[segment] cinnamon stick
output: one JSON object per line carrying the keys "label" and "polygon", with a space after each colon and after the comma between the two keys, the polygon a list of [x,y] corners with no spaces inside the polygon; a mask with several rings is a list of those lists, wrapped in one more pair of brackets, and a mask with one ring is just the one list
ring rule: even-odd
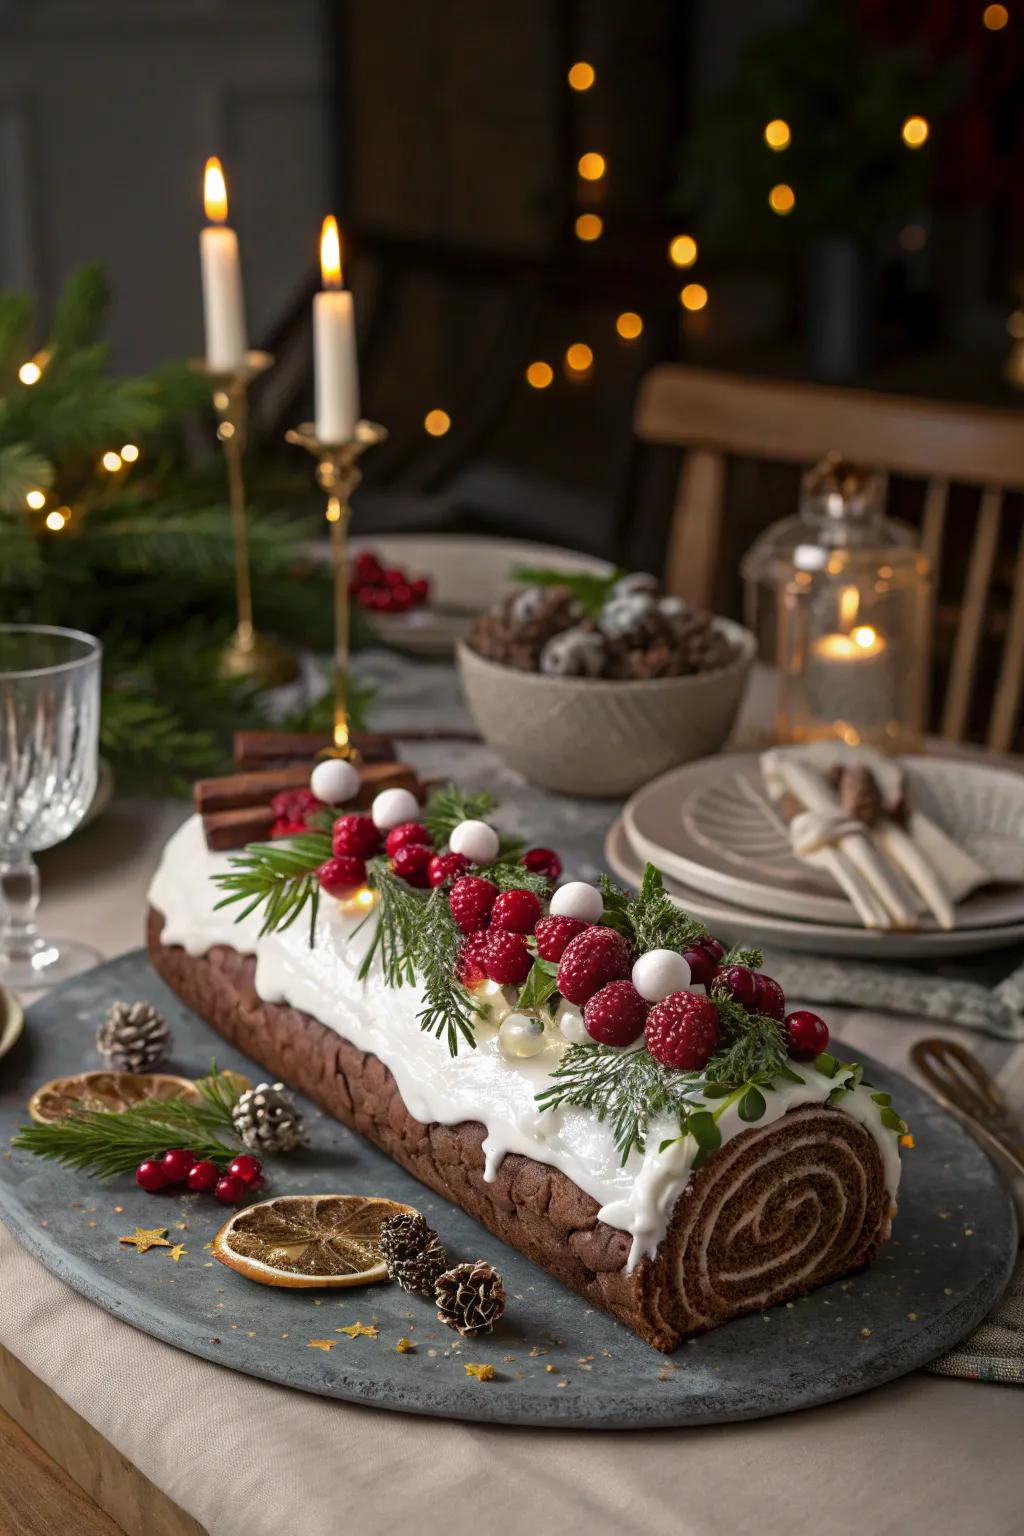
{"label": "cinnamon stick", "polygon": [[275,814],[268,804],[220,811],[204,816],[203,823],[207,846],[212,850],[225,850],[241,848],[252,842],[268,841]]}
{"label": "cinnamon stick", "polygon": [[[244,730],[235,733],[233,753],[236,766],[242,770],[268,768],[300,760],[310,764],[317,755],[331,746],[332,738],[328,732],[290,732],[263,730]],[[393,737],[380,733],[354,733],[353,744],[365,762],[394,760],[395,745]]]}
{"label": "cinnamon stick", "polygon": [[193,792],[196,809],[203,814],[249,806],[269,806],[273,796],[283,790],[308,787],[312,763],[307,761],[286,766],[199,780],[194,785]]}
{"label": "cinnamon stick", "polygon": [[[286,785],[278,784],[272,792],[277,793],[279,788],[298,788],[308,783],[309,763],[284,770],[234,775],[218,780],[200,781],[195,787],[197,809],[201,812],[208,848],[218,850],[240,848],[251,842],[268,840],[275,818],[265,785],[259,800],[240,802],[237,796],[255,782],[273,777],[278,781],[288,771],[293,781]],[[366,811],[379,791],[389,788],[404,788],[410,790],[422,804],[427,793],[411,765],[396,762],[362,763],[360,770],[362,779],[359,794],[339,810],[339,814],[353,810]]]}

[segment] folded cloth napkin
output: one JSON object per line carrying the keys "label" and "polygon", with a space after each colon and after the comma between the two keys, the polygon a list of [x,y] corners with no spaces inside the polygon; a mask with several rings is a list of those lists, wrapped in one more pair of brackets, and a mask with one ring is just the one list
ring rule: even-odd
{"label": "folded cloth napkin", "polygon": [[988,1317],[971,1334],[952,1350],[930,1364],[928,1369],[935,1374],[1010,1385],[1024,1385],[1024,1251],[1022,1251],[1008,1289]]}

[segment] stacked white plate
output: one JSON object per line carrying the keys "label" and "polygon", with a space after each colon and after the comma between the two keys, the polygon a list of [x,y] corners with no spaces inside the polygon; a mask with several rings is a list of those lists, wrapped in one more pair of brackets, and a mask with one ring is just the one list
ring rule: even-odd
{"label": "stacked white plate", "polygon": [[669,894],[721,938],[838,956],[901,959],[953,956],[1024,943],[1024,775],[967,761],[924,756],[904,759],[907,797],[993,873],[993,881],[957,904],[955,929],[946,932],[927,916],[914,931],[866,930],[838,886],[794,857],[785,827],[765,797],[757,753],[705,758],[669,772],[635,793],[609,831],[605,851],[610,867],[628,884],[638,886],[646,861],[661,870]]}

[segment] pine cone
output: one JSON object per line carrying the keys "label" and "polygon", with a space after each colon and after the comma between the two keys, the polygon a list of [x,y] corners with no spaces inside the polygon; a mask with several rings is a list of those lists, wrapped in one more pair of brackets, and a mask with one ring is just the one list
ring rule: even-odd
{"label": "pine cone", "polygon": [[472,1263],[463,1263],[441,1274],[436,1283],[435,1296],[438,1320],[467,1338],[473,1338],[491,1331],[504,1312],[506,1297],[501,1275],[483,1260]]}
{"label": "pine cone", "polygon": [[438,1279],[448,1266],[447,1255],[436,1234],[420,1213],[400,1213],[387,1220],[380,1229],[379,1244],[389,1277],[407,1292],[420,1292],[432,1297]]}
{"label": "pine cone", "polygon": [[285,1153],[293,1150],[302,1142],[304,1131],[303,1117],[279,1081],[275,1084],[261,1083],[241,1094],[232,1111],[232,1119],[235,1130],[246,1147],[252,1150],[273,1153]]}
{"label": "pine cone", "polygon": [[875,825],[883,813],[882,795],[876,779],[870,768],[864,765],[843,768],[839,789],[840,802],[844,811],[852,818],[863,822],[870,827]]}
{"label": "pine cone", "polygon": [[151,1071],[165,1061],[173,1046],[172,1033],[167,1023],[147,1001],[137,1001],[131,1004],[119,1001],[112,1005],[98,1031],[96,1039],[97,1047],[112,1069],[132,1073]]}

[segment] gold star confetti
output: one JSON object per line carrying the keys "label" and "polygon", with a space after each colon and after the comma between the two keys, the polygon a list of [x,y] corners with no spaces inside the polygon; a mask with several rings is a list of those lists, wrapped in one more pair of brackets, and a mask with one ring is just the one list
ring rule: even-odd
{"label": "gold star confetti", "polygon": [[411,1341],[405,1337],[400,1337],[395,1346],[395,1351],[401,1354],[406,1354],[414,1351],[415,1347]]}
{"label": "gold star confetti", "polygon": [[120,1243],[134,1245],[140,1254],[144,1253],[153,1247],[172,1247],[166,1237],[167,1228],[143,1229],[137,1226],[134,1235],[128,1236],[123,1236],[119,1239]]}
{"label": "gold star confetti", "polygon": [[179,1230],[187,1230],[187,1223],[183,1220],[179,1220],[174,1223],[175,1228]]}
{"label": "gold star confetti", "polygon": [[379,1331],[377,1327],[372,1325],[368,1326],[358,1321],[350,1325],[339,1328],[335,1331],[343,1333],[352,1338],[363,1336],[376,1339]]}
{"label": "gold star confetti", "polygon": [[170,1257],[176,1263],[180,1262],[181,1257],[188,1252],[183,1243],[177,1243],[170,1250]]}
{"label": "gold star confetti", "polygon": [[547,1373],[554,1373],[556,1369],[555,1365],[552,1363],[548,1363],[545,1368]]}
{"label": "gold star confetti", "polygon": [[466,1375],[481,1381],[489,1381],[494,1379],[494,1369],[491,1364],[479,1363],[466,1363],[464,1367]]}
{"label": "gold star confetti", "polygon": [[906,1149],[913,1149],[915,1146],[914,1136],[910,1133],[905,1133],[900,1135],[899,1140],[899,1144]]}
{"label": "gold star confetti", "polygon": [[335,1346],[337,1342],[336,1340],[320,1339],[312,1339],[308,1341],[307,1347],[321,1350],[325,1352],[329,1352],[331,1348]]}

